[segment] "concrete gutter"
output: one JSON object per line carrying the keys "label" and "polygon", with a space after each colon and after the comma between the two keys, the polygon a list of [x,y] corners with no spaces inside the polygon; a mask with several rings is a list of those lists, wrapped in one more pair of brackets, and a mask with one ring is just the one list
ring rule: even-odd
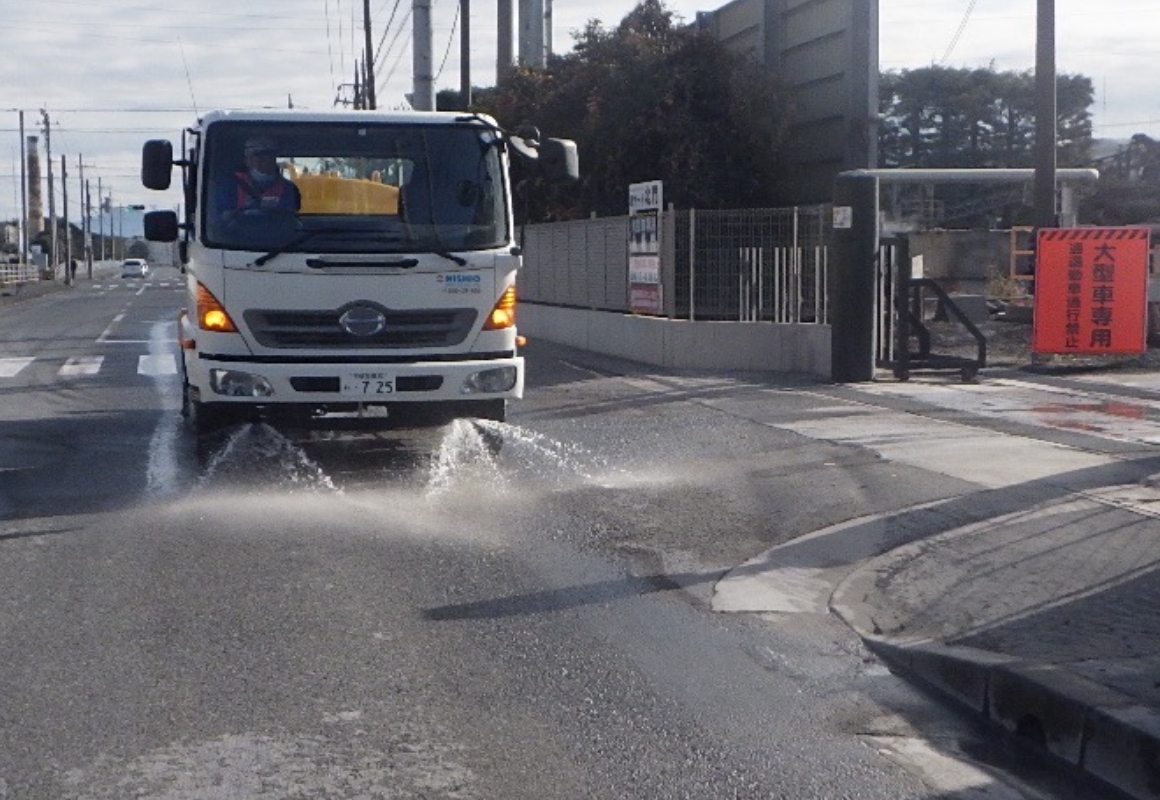
{"label": "concrete gutter", "polygon": [[[1044,748],[1047,753],[1139,800],[1154,800],[1160,796],[1160,714],[1131,697],[1053,665],[1039,664],[995,653],[933,642],[897,644],[868,632],[859,632],[869,649],[895,669],[927,685],[963,707],[995,723],[1014,736]],[[835,605],[834,611],[846,621],[848,611]]]}

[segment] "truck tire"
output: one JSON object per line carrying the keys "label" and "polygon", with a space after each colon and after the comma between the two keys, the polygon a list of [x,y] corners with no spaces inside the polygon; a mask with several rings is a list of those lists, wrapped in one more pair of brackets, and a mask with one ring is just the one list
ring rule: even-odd
{"label": "truck tire", "polygon": [[473,409],[472,416],[479,419],[483,419],[498,422],[506,422],[507,401],[503,399],[480,401],[473,404],[478,407]]}
{"label": "truck tire", "polygon": [[219,434],[230,425],[239,422],[243,417],[232,408],[224,408],[220,406],[196,401],[190,401],[190,415],[195,433],[199,438],[213,436]]}

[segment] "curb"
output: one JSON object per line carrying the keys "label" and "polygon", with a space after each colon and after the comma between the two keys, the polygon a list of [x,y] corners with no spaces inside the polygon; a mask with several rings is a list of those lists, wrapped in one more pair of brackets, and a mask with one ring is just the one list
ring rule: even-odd
{"label": "curb", "polygon": [[[867,648],[902,677],[910,677],[1062,765],[1099,781],[1132,800],[1160,800],[1160,710],[1130,695],[1072,671],[1067,664],[1042,662],[997,652],[946,644],[937,633],[930,635],[891,633],[898,621],[890,619],[889,606],[873,607],[867,604],[874,587],[883,579],[892,560],[917,558],[931,539],[907,544],[864,562],[845,576],[832,590],[828,608],[859,636]],[[1003,521],[1000,516],[986,524]],[[957,534],[953,531],[934,538]]]}
{"label": "curb", "polygon": [[[895,671],[912,677],[965,708],[1002,727],[1009,735],[1038,746],[1051,758],[1058,759],[1137,800],[1160,799],[1160,713],[1116,691],[1052,665],[1038,664],[991,652],[930,642],[898,644],[854,628],[868,648]],[[832,610],[849,625],[848,616],[841,607]]]}

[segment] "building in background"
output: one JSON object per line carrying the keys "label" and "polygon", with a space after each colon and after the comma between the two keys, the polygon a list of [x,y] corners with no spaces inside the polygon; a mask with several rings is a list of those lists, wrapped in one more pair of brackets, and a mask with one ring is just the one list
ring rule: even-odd
{"label": "building in background", "polygon": [[698,13],[695,24],[735,51],[751,54],[785,80],[793,91],[798,111],[791,133],[789,157],[795,169],[790,202],[804,204],[831,201],[835,175],[845,170],[876,167],[877,159],[878,77],[878,0],[735,0],[714,11]]}

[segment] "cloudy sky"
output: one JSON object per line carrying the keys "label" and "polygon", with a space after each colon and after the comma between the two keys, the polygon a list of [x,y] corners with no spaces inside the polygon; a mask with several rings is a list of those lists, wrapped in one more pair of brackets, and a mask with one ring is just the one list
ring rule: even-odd
{"label": "cloudy sky", "polygon": [[[97,181],[115,203],[171,207],[177,196],[141,189],[138,174],[140,143],[146,138],[174,137],[202,111],[217,107],[244,108],[288,105],[324,111],[346,96],[362,42],[362,0],[199,0],[195,3],[154,0],[4,0],[0,46],[0,219],[10,219],[19,212],[19,110],[23,108],[26,133],[43,135],[43,108],[50,118],[53,169],[58,187],[61,155],[68,169],[70,218],[79,216],[79,173],[82,162],[96,203]],[[1153,62],[1160,10],[1157,0],[1056,0],[1058,70],[1091,76],[1097,93],[1094,115],[1097,137],[1124,138],[1141,131],[1160,138],[1160,72]],[[891,70],[937,64],[1029,71],[1034,65],[1036,0],[880,0],[880,67]],[[370,0],[376,46],[379,107],[402,107],[411,88],[410,7],[408,0]],[[555,1],[553,44],[558,53],[571,49],[572,34],[593,17],[612,27],[633,7],[634,0]],[[456,0],[432,0],[437,88],[458,88],[460,71]],[[471,4],[472,76],[475,86],[495,83],[495,2],[476,0]],[[687,20],[723,4],[701,0],[668,0],[667,6]]]}

